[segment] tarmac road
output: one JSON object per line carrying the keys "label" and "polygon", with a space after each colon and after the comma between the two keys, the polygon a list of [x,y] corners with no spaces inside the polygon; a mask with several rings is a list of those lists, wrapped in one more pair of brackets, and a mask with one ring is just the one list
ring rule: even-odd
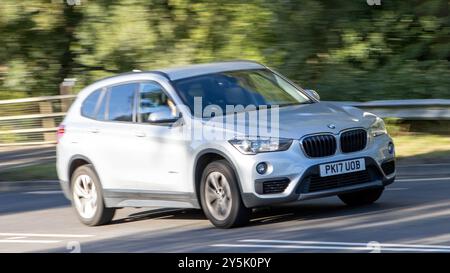
{"label": "tarmac road", "polygon": [[356,208],[348,208],[335,197],[306,201],[295,206],[261,209],[255,212],[249,226],[241,228],[226,230],[216,229],[206,220],[201,211],[195,210],[163,209],[122,209],[118,211],[112,224],[100,227],[86,227],[81,224],[56,184],[46,190],[30,188],[0,193],[0,252],[217,252],[450,252],[450,163],[439,164],[416,164],[399,166],[397,181],[387,188],[380,200],[373,205]]}

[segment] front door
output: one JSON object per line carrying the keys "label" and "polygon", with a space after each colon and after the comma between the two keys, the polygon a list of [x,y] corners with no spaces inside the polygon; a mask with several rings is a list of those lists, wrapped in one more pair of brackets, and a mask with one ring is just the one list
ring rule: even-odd
{"label": "front door", "polygon": [[137,124],[134,131],[135,137],[135,145],[140,148],[138,152],[135,156],[135,161],[137,165],[136,177],[138,190],[161,192],[188,192],[192,186],[187,183],[188,167],[189,143],[183,136],[183,125],[170,123],[155,123],[151,121],[150,115],[155,112],[160,111],[175,111],[175,106],[165,91],[158,83],[149,81],[140,84],[137,102]]}

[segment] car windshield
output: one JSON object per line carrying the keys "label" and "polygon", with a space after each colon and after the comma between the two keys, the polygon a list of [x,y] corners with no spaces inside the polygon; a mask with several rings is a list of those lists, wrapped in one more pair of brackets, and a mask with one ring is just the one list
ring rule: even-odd
{"label": "car windshield", "polygon": [[[198,113],[202,113],[203,109],[208,106],[217,106],[225,113],[229,112],[226,106],[232,106],[241,105],[245,107],[254,105],[257,110],[263,106],[269,107],[274,106],[282,106],[302,104],[313,102],[294,86],[276,74],[266,69],[259,70],[250,70],[230,71],[204,75],[178,80],[174,82],[175,89],[185,105],[189,107],[193,115]],[[194,101],[196,106],[200,106],[198,102],[201,97],[201,110],[194,110]]]}

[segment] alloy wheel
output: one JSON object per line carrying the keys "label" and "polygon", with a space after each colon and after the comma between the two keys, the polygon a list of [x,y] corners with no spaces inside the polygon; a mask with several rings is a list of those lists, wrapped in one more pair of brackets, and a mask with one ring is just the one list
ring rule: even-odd
{"label": "alloy wheel", "polygon": [[231,211],[232,201],[232,197],[229,182],[223,174],[219,172],[212,172],[206,177],[205,195],[205,199],[208,209],[212,216],[218,220],[222,220],[226,219],[229,215]]}
{"label": "alloy wheel", "polygon": [[93,218],[97,210],[97,199],[98,195],[97,192],[96,187],[92,178],[86,174],[82,174],[75,179],[73,190],[73,197],[76,209],[82,218],[88,219]]}

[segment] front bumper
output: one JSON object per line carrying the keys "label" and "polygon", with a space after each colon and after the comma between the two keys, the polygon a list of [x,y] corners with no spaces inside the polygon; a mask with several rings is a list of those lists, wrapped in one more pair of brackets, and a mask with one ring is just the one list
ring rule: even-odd
{"label": "front bumper", "polygon": [[[294,142],[289,150],[283,152],[267,153],[258,154],[254,156],[240,157],[239,161],[235,163],[239,175],[242,197],[245,206],[250,208],[275,204],[296,202],[297,201],[330,196],[371,188],[384,187],[394,182],[396,173],[395,170],[395,161],[394,154],[387,149],[392,140],[387,134],[373,139],[371,139],[366,148],[360,151],[351,153],[338,153],[332,156],[320,158],[307,158],[299,146],[299,144]],[[366,177],[361,181],[356,181],[352,172],[343,182],[339,181],[337,186],[331,188],[326,186],[328,182],[321,180],[319,173],[319,165],[326,163],[348,160],[357,158],[364,158],[370,180]],[[275,180],[279,181],[288,180],[289,182],[283,192],[270,194],[265,194],[261,192],[261,182]],[[260,162],[269,162],[271,166],[270,171],[267,175],[259,175],[255,170],[255,166]],[[315,180],[321,182],[325,186],[314,190],[309,190],[308,181],[311,176],[315,176]],[[390,166],[390,170],[386,174],[383,170],[389,169]],[[336,183],[336,181],[332,181],[329,183]],[[347,180],[352,183],[346,183]]]}
{"label": "front bumper", "polygon": [[[253,193],[243,193],[242,196],[245,206],[250,208],[285,203],[293,203],[299,201],[325,197],[367,189],[384,187],[394,182],[395,178],[395,171],[389,175],[385,175],[382,168],[376,161],[369,157],[365,158],[368,173],[370,178],[369,181],[360,183],[356,179],[356,183],[342,183],[342,184],[320,190],[310,190],[311,177],[319,175],[319,166],[317,165],[311,167],[306,170],[298,181],[290,181],[290,183],[296,184],[295,189],[291,193],[286,196],[269,198],[261,198],[260,195]],[[386,162],[395,161],[392,159]],[[269,194],[265,196],[270,196]]]}

